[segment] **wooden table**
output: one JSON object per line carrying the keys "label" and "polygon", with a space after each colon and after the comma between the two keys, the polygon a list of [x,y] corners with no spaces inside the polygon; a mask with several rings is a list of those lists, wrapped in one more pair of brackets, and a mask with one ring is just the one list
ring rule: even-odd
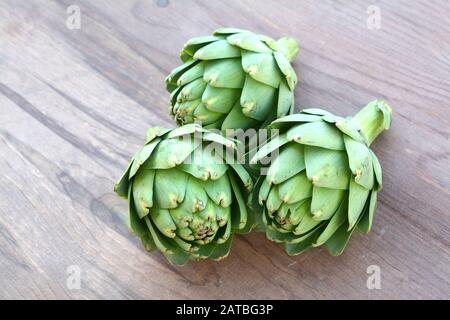
{"label": "wooden table", "polygon": [[[172,0],[110,1],[29,1],[3,0],[0,6],[0,298],[76,298],[149,298],[153,299],[196,298],[202,299],[245,298],[315,299],[320,298],[450,298],[450,1],[444,1],[191,1]],[[179,63],[178,52],[186,40],[194,36],[208,34],[220,26],[233,26],[250,29],[274,37],[289,35],[300,41],[301,51],[294,64],[301,80],[296,92],[298,106],[320,106],[347,116],[375,98],[385,98],[394,109],[392,128],[372,145],[384,168],[384,188],[380,195],[373,230],[369,235],[355,234],[344,254],[336,258],[329,256],[324,249],[316,249],[295,257],[287,257],[281,248],[258,233],[237,237],[230,256],[221,262],[190,263],[183,267],[170,266],[159,253],[145,253],[138,239],[131,235],[124,224],[126,203],[113,193],[113,184],[121,174],[129,158],[143,142],[146,130],[151,125],[175,126],[168,113],[168,97],[162,80]],[[381,289],[368,289],[367,282],[372,265],[379,266],[381,274]],[[72,3],[80,7],[81,29],[68,28],[76,25]]]}

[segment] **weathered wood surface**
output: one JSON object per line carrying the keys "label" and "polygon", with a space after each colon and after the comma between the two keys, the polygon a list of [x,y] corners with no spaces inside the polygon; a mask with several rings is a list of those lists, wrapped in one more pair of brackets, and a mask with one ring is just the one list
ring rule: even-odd
{"label": "weathered wood surface", "polygon": [[[137,1],[30,1],[2,0],[0,8],[0,298],[213,298],[450,298],[450,1],[444,1],[183,1],[179,0]],[[373,146],[384,168],[384,190],[380,193],[373,231],[368,235],[355,234],[344,254],[337,258],[331,257],[321,248],[296,257],[287,257],[281,248],[258,234],[238,237],[228,258],[220,262],[191,263],[184,267],[171,267],[159,253],[145,253],[137,239],[130,235],[123,222],[127,204],[113,193],[113,184],[120,175],[129,157],[143,141],[147,127],[154,125],[175,126],[167,113],[168,97],[163,84],[164,76],[179,63],[178,51],[186,40],[193,36],[207,34],[219,26],[238,26],[274,36],[291,35],[301,43],[301,53],[294,63],[302,81],[296,91],[298,106],[321,106],[343,115],[352,114],[367,102],[379,97],[386,99],[394,109],[392,129],[381,136]],[[81,8],[81,30],[71,30],[66,27],[67,7],[75,3]],[[381,290],[368,290],[366,268],[375,264],[381,269]],[[373,4],[380,8],[381,28],[372,30],[367,27],[367,7]],[[67,286],[68,268],[74,265],[81,269],[80,290]]]}

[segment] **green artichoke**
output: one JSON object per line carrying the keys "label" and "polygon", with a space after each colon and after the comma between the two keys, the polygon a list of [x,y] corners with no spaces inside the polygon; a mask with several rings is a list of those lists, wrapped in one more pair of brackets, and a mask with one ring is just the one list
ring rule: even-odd
{"label": "green artichoke", "polygon": [[251,201],[263,207],[260,217],[268,239],[283,244],[288,255],[298,254],[309,248],[324,244],[332,255],[341,255],[355,228],[367,233],[371,228],[378,193],[382,185],[382,173],[380,163],[369,147],[372,142],[382,131],[390,126],[392,109],[383,101],[378,100],[370,103],[351,118],[342,118],[320,109],[305,109],[300,113],[287,116],[276,120],[269,127],[278,130],[278,134],[260,148],[251,161],[252,165],[269,159],[274,150],[279,153],[270,164],[260,166],[268,172],[258,180]]}
{"label": "green artichoke", "polygon": [[215,31],[211,36],[193,38],[186,43],[180,55],[183,64],[173,70],[166,79],[167,88],[171,95],[172,115],[180,125],[196,122],[201,123],[205,128],[230,129],[243,129],[264,127],[277,118],[292,113],[294,106],[294,89],[297,83],[297,77],[290,63],[298,53],[298,44],[291,38],[282,38],[276,41],[268,37],[243,30],[231,28],[223,28]]}
{"label": "green artichoke", "polygon": [[229,253],[233,232],[248,232],[254,224],[247,211],[245,199],[253,186],[252,179],[244,168],[230,157],[236,147],[236,142],[202,128],[196,124],[190,124],[172,130],[157,128],[149,129],[144,147],[134,155],[124,174],[116,185],[115,190],[119,195],[128,199],[129,212],[128,219],[129,227],[142,241],[147,250],[157,249],[162,252],[169,261],[175,264],[183,264],[190,260],[199,260],[208,258],[217,260],[226,257]]}

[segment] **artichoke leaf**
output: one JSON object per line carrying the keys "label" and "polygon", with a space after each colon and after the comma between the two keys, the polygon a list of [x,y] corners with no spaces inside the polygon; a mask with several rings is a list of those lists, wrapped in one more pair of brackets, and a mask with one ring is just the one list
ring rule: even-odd
{"label": "artichoke leaf", "polygon": [[[153,193],[155,200],[156,207],[160,208],[171,209],[177,208],[180,203],[184,200],[188,182],[188,175],[184,172],[180,170],[174,169],[167,170],[156,170],[154,186]],[[145,192],[145,189],[142,191]]]}
{"label": "artichoke leaf", "polygon": [[325,188],[314,186],[312,195],[311,212],[314,219],[319,220],[326,220],[330,219],[339,207],[343,200],[346,192],[345,190]]}
{"label": "artichoke leaf", "polygon": [[143,164],[147,162],[148,159],[158,145],[161,140],[162,139],[154,139],[153,141],[146,145],[139,151],[137,152],[133,158],[132,164],[130,169],[129,172],[129,179],[133,178]]}
{"label": "artichoke leaf", "polygon": [[183,251],[184,250],[177,249],[176,251],[163,253],[163,254],[165,257],[170,263],[174,265],[178,265],[182,266],[186,264],[191,257],[191,255],[190,254]]}
{"label": "artichoke leaf", "polygon": [[239,99],[238,98],[233,107],[226,117],[221,126],[221,130],[225,131],[229,129],[240,129],[245,130],[249,128],[257,127],[259,121],[248,117],[243,114]]}
{"label": "artichoke leaf", "polygon": [[327,123],[323,122],[311,122],[309,123],[301,124],[293,127],[287,131],[287,136],[290,141],[294,141],[302,144],[320,147],[328,149],[337,150],[345,150],[344,142],[342,133],[335,127]]}
{"label": "artichoke leaf", "polygon": [[[169,75],[165,79],[167,87],[169,88],[169,85],[177,85],[177,82],[180,76],[195,64],[199,62],[194,60],[190,60],[173,69]],[[170,90],[171,93],[174,90]]]}
{"label": "artichoke leaf", "polygon": [[361,186],[352,179],[351,178],[349,191],[348,218],[349,225],[348,230],[352,229],[358,220],[359,220],[362,213],[363,209],[366,204],[370,191]]}
{"label": "artichoke leaf", "polygon": [[[203,136],[203,140],[213,142],[217,144],[225,146],[227,148],[232,149],[236,149],[236,142],[231,139],[225,137],[220,134],[213,132],[206,132]],[[217,146],[211,146],[215,148]],[[218,149],[221,150],[223,149]]]}
{"label": "artichoke leaf", "polygon": [[217,240],[216,240],[218,244],[221,244],[225,242],[230,238],[231,234],[231,223],[227,223],[227,224],[223,226],[218,230],[217,235]]}
{"label": "artichoke leaf", "polygon": [[249,31],[247,30],[236,28],[227,27],[223,27],[218,29],[213,32],[214,35],[226,35],[238,33],[249,33]]}
{"label": "artichoke leaf", "polygon": [[135,207],[134,200],[132,192],[132,186],[130,185],[128,192],[128,218],[127,223],[130,230],[136,235],[140,237],[141,237],[148,233],[148,230],[144,221],[140,219],[137,212]]}
{"label": "artichoke leaf", "polygon": [[195,52],[206,45],[211,43],[222,39],[221,37],[217,36],[213,36],[209,35],[211,36],[206,36],[196,37],[191,39],[186,43],[185,44],[181,52],[180,53],[180,57],[182,61],[187,61],[191,59],[193,59]]}
{"label": "artichoke leaf", "polygon": [[[302,234],[303,235],[298,235],[293,239],[291,241],[287,241],[287,243],[292,244],[298,244],[305,241],[307,239],[313,240],[313,242],[308,241],[308,247],[313,246],[313,244],[322,231],[324,230],[326,223],[325,221],[322,221],[316,225],[308,231],[307,232]],[[311,234],[315,234],[314,239],[310,239]],[[319,228],[320,231],[321,229],[321,232],[317,232]]]}
{"label": "artichoke leaf", "polygon": [[[162,141],[157,145],[156,149],[149,158],[143,165],[144,168],[149,169],[169,169],[181,164],[185,161],[190,161],[186,160],[196,148],[200,145],[201,141],[188,136],[189,137],[181,137],[170,139],[166,139]],[[149,146],[153,143],[151,143],[147,146]]]}
{"label": "artichoke leaf", "polygon": [[309,214],[311,201],[310,199],[306,199],[302,201],[301,201],[294,207],[293,207],[287,220],[289,224],[294,226],[298,226],[301,221],[302,221],[303,217]]}
{"label": "artichoke leaf", "polygon": [[[274,219],[270,220],[270,221],[267,226],[267,228],[270,228],[275,231],[282,234],[291,234],[292,236],[291,230],[287,230],[285,227],[285,224],[281,225],[276,219],[277,219],[277,216],[275,216]],[[276,213],[278,216],[279,211],[277,211]]]}
{"label": "artichoke leaf", "polygon": [[216,216],[219,227],[222,227],[230,221],[231,213],[231,208],[230,206],[226,207],[221,206],[217,206],[216,209]]}
{"label": "artichoke leaf", "polygon": [[340,130],[346,135],[359,142],[366,144],[366,142],[364,136],[362,135],[361,134],[359,130],[353,122],[347,119],[343,118],[341,119],[343,120],[338,120],[335,124],[336,127]]}
{"label": "artichoke leaf", "polygon": [[239,98],[241,90],[237,89],[219,88],[214,87],[210,85],[207,85],[203,93],[202,97],[202,101],[206,108],[211,111],[220,113],[224,114],[229,112],[233,108],[234,104]]}
{"label": "artichoke leaf", "polygon": [[224,59],[208,61],[206,64],[205,70],[203,76],[203,80],[213,87],[220,88],[238,89],[242,89],[244,85],[245,79],[245,73],[242,67],[240,58],[233,58],[229,59]]}
{"label": "artichoke leaf", "polygon": [[327,114],[322,116],[322,120],[331,124],[334,124],[339,121],[341,121],[345,118],[331,114]]}
{"label": "artichoke leaf", "polygon": [[180,206],[185,210],[194,213],[194,219],[196,212],[200,212],[204,210],[208,201],[208,197],[206,192],[203,187],[203,181],[202,181],[191,176],[189,176],[188,181],[186,188],[184,200]]}
{"label": "artichoke leaf", "polygon": [[273,54],[279,68],[284,75],[290,89],[293,91],[298,81],[298,79],[294,69],[284,54],[280,52],[274,52]]}
{"label": "artichoke leaf", "polygon": [[153,208],[150,210],[150,214],[151,220],[161,233],[165,236],[169,238],[174,238],[176,235],[175,231],[177,229],[168,210],[166,209]]}
{"label": "artichoke leaf", "polygon": [[323,231],[317,239],[313,245],[315,247],[319,246],[325,243],[336,231],[340,227],[347,221],[348,216],[347,211],[348,213],[348,200],[344,198],[341,202],[339,207],[332,217]]}
{"label": "artichoke leaf", "polygon": [[170,93],[170,101],[174,108],[172,108],[172,114],[175,114],[174,110],[175,106],[176,102],[177,104],[179,94],[184,87],[185,86],[179,86],[173,85],[173,87],[172,89],[168,89]]}
{"label": "artichoke leaf", "polygon": [[188,47],[194,45],[202,45],[217,41],[217,40],[221,40],[221,38],[214,35],[206,35],[208,36],[204,36],[196,37],[192,38],[185,43],[184,47]]}
{"label": "artichoke leaf", "polygon": [[241,53],[240,49],[232,45],[226,40],[220,40],[213,42],[204,46],[195,52],[194,57],[195,60],[213,60],[218,59],[233,58],[240,57]]}
{"label": "artichoke leaf", "polygon": [[232,240],[233,236],[230,236],[226,241],[222,243],[218,243],[214,246],[212,251],[209,256],[209,258],[217,261],[227,257],[228,256],[231,249]]}
{"label": "artichoke leaf", "polygon": [[[195,239],[194,235],[192,234],[192,230],[188,228],[178,228],[178,226],[176,231],[177,237],[172,238],[175,240],[177,238],[187,241],[194,241]],[[187,251],[190,249],[186,250],[184,247],[183,250]]]}
{"label": "artichoke leaf", "polygon": [[267,174],[267,178],[269,181],[269,183],[279,184],[283,182],[297,174],[301,171],[305,169],[304,152],[304,148],[302,145],[295,143],[291,143],[281,150],[279,154],[271,164],[268,170]]}
{"label": "artichoke leaf", "polygon": [[280,73],[272,53],[259,53],[250,51],[242,50],[242,69],[255,80],[277,89],[278,89],[280,85],[281,79]]}
{"label": "artichoke leaf", "polygon": [[319,226],[311,232],[306,235],[301,239],[303,240],[297,243],[286,243],[285,245],[285,249],[287,253],[287,254],[291,256],[300,254],[311,248],[317,237],[323,230],[324,226]]}
{"label": "artichoke leaf", "polygon": [[301,201],[312,196],[313,187],[311,183],[308,179],[305,170],[301,172],[296,174],[292,177],[285,181],[279,185],[279,195],[282,200],[286,203],[291,204]]}
{"label": "artichoke leaf", "polygon": [[[232,168],[239,178],[243,185],[247,191],[251,191],[253,188],[253,182],[252,178],[245,168],[240,164],[238,163],[233,163],[229,162],[228,165]],[[224,160],[228,161],[228,158]]]}
{"label": "artichoke leaf", "polygon": [[191,242],[188,242],[186,241],[182,238],[177,236],[173,238],[173,241],[177,244],[179,248],[187,253],[194,252],[198,250],[198,247],[193,245]]}
{"label": "artichoke leaf", "polygon": [[160,137],[166,134],[170,131],[172,130],[172,129],[157,127],[152,127],[147,130],[147,131],[145,144],[147,145],[157,137]]}
{"label": "artichoke leaf", "polygon": [[263,42],[270,48],[274,51],[279,51],[280,47],[278,43],[273,39],[267,36],[263,35],[258,35],[258,36],[262,42]]}
{"label": "artichoke leaf", "polygon": [[130,183],[129,180],[130,172],[134,159],[134,155],[131,160],[129,162],[126,169],[122,175],[116,183],[114,187],[114,191],[121,197],[127,199],[128,195],[128,191]]}
{"label": "artichoke leaf", "polygon": [[371,230],[372,226],[373,218],[377,203],[377,191],[373,190],[372,190],[370,198],[370,201],[369,206],[367,212],[363,213],[362,217],[360,221],[357,226],[357,227],[360,231],[364,233],[368,233]]}
{"label": "artichoke leaf", "polygon": [[355,182],[363,187],[368,190],[372,189],[374,184],[374,170],[372,164],[372,158],[369,150],[367,146],[360,142],[356,141],[349,137],[344,136],[344,141],[349,161],[349,165],[352,172],[355,176]]}
{"label": "artichoke leaf", "polygon": [[171,130],[171,131],[167,136],[168,139],[178,138],[181,137],[201,132],[203,132],[201,133],[208,132],[200,126],[201,125],[194,123],[190,123],[192,124],[187,124],[181,127],[176,128]]}
{"label": "artichoke leaf", "polygon": [[169,212],[172,218],[178,229],[181,229],[188,228],[189,224],[193,221],[193,216],[192,212],[186,210],[182,207],[178,207],[173,209],[169,209]]}
{"label": "artichoke leaf", "polygon": [[217,206],[214,202],[209,199],[206,204],[205,209],[198,214],[200,218],[204,221],[205,221],[205,226],[208,230],[208,227],[213,230],[214,224],[217,232],[218,226],[216,222],[217,217],[216,216],[216,210],[215,210]]}
{"label": "artichoke leaf", "polygon": [[[223,118],[218,121],[207,125],[205,124],[203,124],[203,128],[208,130],[219,129],[220,129],[224,119]],[[195,121],[194,119],[191,121]]]}
{"label": "artichoke leaf", "polygon": [[304,151],[307,176],[311,180],[313,185],[326,188],[347,190],[349,187],[350,173],[346,152],[314,147],[305,146]]}
{"label": "artichoke leaf", "polygon": [[298,122],[302,123],[315,122],[323,121],[321,116],[313,115],[302,113],[297,113],[295,114],[291,114],[275,120],[270,126],[270,128],[278,129],[288,124],[298,123]]}
{"label": "artichoke leaf", "polygon": [[198,148],[192,153],[192,157],[179,166],[177,168],[193,176],[198,179],[205,181],[210,180],[208,179],[216,180],[222,177],[228,169],[227,165],[223,163],[223,159],[222,159],[216,155],[212,155],[211,152],[215,150],[205,147],[207,148]]}
{"label": "artichoke leaf", "polygon": [[[294,109],[293,98],[293,93],[288,86],[285,81],[286,80],[280,80],[279,84],[279,88],[277,106],[277,118],[280,118],[287,114],[292,113],[293,109]],[[275,122],[276,124],[276,119],[272,124]]]}
{"label": "artichoke leaf", "polygon": [[228,42],[230,44],[236,48],[236,47],[250,51],[262,53],[271,53],[273,52],[265,43],[261,41],[257,35],[250,33],[243,32],[245,33],[239,33],[228,36],[226,39]]}
{"label": "artichoke leaf", "polygon": [[302,235],[307,233],[312,230],[322,222],[322,221],[315,220],[310,212],[307,212],[303,217],[293,232],[296,235]]}
{"label": "artichoke leaf", "polygon": [[277,96],[277,89],[254,80],[251,76],[247,75],[245,81],[244,87],[243,87],[240,99],[240,103],[242,107],[243,114],[247,116],[256,120],[262,121],[266,120],[268,114],[275,104]]}
{"label": "artichoke leaf", "polygon": [[296,236],[289,232],[281,232],[277,230],[277,229],[270,225],[266,227],[266,237],[270,240],[278,243],[282,243],[294,240]]}
{"label": "artichoke leaf", "polygon": [[157,248],[154,242],[150,233],[151,232],[147,232],[145,235],[141,236],[141,241],[143,245],[145,250],[148,251],[152,251],[156,249],[158,249]]}
{"label": "artichoke leaf", "polygon": [[193,115],[196,123],[200,123],[204,126],[210,125],[216,123],[221,123],[224,116],[222,113],[214,112],[207,109],[203,103],[199,103],[195,109]]}
{"label": "artichoke leaf", "polygon": [[261,185],[259,191],[258,203],[261,205],[266,201],[269,195],[271,189],[271,185],[267,179],[267,178],[264,177],[262,176],[259,178],[262,180]]}
{"label": "artichoke leaf", "polygon": [[229,207],[232,202],[232,194],[231,185],[227,175],[222,175],[219,179],[215,180],[208,180],[203,183],[206,192],[212,201],[214,203],[218,206],[225,207]]}
{"label": "artichoke leaf", "polygon": [[284,230],[286,225],[286,220],[289,214],[289,207],[286,203],[282,203],[280,207],[277,211],[275,215],[275,220]]}
{"label": "artichoke leaf", "polygon": [[376,187],[375,188],[376,191],[380,191],[382,187],[382,169],[378,159],[374,153],[369,149],[370,152],[372,157],[372,162],[375,176],[377,183]]}
{"label": "artichoke leaf", "polygon": [[301,113],[312,114],[312,115],[325,116],[334,116],[333,114],[329,112],[319,108],[304,108],[306,109],[302,109]]}
{"label": "artichoke leaf", "polygon": [[205,89],[207,85],[207,83],[202,79],[204,78],[199,78],[183,86],[177,97],[177,102],[182,102],[194,100],[201,98]]}
{"label": "artichoke leaf", "polygon": [[[325,243],[326,248],[331,255],[336,256],[341,255],[347,245],[352,234],[356,228],[354,227],[350,229],[347,223],[343,223],[335,232]],[[355,224],[357,226],[363,215],[363,214],[361,214]],[[367,210],[366,206],[363,210],[363,212]],[[367,207],[369,203],[367,200],[366,205]]]}
{"label": "artichoke leaf", "polygon": [[337,256],[341,254],[344,250],[349,240],[354,229],[349,230],[348,232],[347,224],[342,224],[334,233],[325,243],[325,246],[330,254],[334,256]]}
{"label": "artichoke leaf", "polygon": [[257,152],[253,157],[250,162],[250,164],[255,164],[259,161],[261,161],[266,157],[276,152],[279,152],[279,149],[284,145],[289,142],[286,135],[282,134],[283,135],[277,135],[270,139],[268,142],[261,146]]}
{"label": "artichoke leaf", "polygon": [[234,231],[237,233],[242,234],[247,234],[251,232],[257,225],[259,222],[260,218],[258,216],[261,214],[258,212],[253,211],[249,208],[247,212],[247,221],[245,225],[242,229]]}
{"label": "artichoke leaf", "polygon": [[245,228],[248,221],[248,214],[246,204],[238,183],[236,181],[232,174],[228,173],[229,178],[233,192],[237,201],[233,201],[231,215],[232,221],[231,221],[233,229],[237,230],[241,230]]}
{"label": "artichoke leaf", "polygon": [[133,181],[132,186],[132,191],[136,210],[140,219],[144,217],[149,213],[149,209],[153,206],[153,192],[154,184],[155,170],[143,170],[136,175]]}
{"label": "artichoke leaf", "polygon": [[266,207],[268,211],[268,215],[272,218],[274,218],[274,214],[280,207],[283,202],[279,195],[278,186],[279,185],[273,185],[270,191],[266,201]]}
{"label": "artichoke leaf", "polygon": [[179,77],[177,81],[177,86],[182,86],[187,84],[199,78],[204,77],[203,76],[205,69],[205,62],[200,62],[188,69],[182,74]]}

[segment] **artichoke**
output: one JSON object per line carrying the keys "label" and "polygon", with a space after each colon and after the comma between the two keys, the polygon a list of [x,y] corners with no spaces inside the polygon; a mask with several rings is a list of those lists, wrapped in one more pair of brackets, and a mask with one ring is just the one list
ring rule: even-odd
{"label": "artichoke", "polygon": [[298,53],[298,44],[291,38],[285,37],[276,41],[266,36],[255,34],[249,31],[230,28],[223,28],[215,31],[211,36],[193,38],[186,43],[180,54],[181,59],[184,63],[172,71],[166,79],[167,88],[171,95],[171,111],[178,124],[182,125],[187,123],[200,122],[205,128],[230,129],[243,129],[264,127],[277,118],[292,113],[294,106],[294,89],[297,83],[297,77],[290,63]]}
{"label": "artichoke", "polygon": [[248,232],[253,225],[252,220],[247,211],[246,204],[247,196],[253,186],[253,181],[243,166],[229,158],[236,146],[236,142],[202,128],[196,124],[190,124],[172,130],[168,129],[154,128],[149,129],[144,147],[134,155],[125,172],[115,187],[115,191],[121,196],[128,199],[129,212],[128,217],[129,227],[142,241],[147,250],[158,249],[173,264],[183,264],[190,260],[199,260],[208,258],[217,260],[226,257],[229,253],[233,232]]}
{"label": "artichoke", "polygon": [[390,126],[392,109],[383,101],[377,100],[368,104],[353,117],[342,118],[320,109],[306,109],[301,112],[275,120],[268,128],[278,129],[278,134],[259,149],[251,161],[252,165],[268,160],[275,150],[279,153],[269,165],[261,164],[261,168],[266,169],[268,173],[258,179],[251,201],[263,207],[259,217],[268,238],[279,243],[283,243],[286,251],[290,255],[296,255],[309,248],[324,244],[332,255],[341,255],[355,228],[367,233],[371,228],[378,193],[382,186],[382,173],[379,161],[369,146],[382,131]]}

